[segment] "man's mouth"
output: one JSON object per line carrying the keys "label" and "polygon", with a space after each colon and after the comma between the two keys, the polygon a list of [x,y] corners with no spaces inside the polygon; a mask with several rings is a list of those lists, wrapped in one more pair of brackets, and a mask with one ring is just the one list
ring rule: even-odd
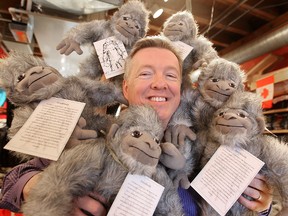
{"label": "man's mouth", "polygon": [[159,102],[166,102],[167,100],[167,98],[163,97],[150,97],[148,98],[152,101]]}

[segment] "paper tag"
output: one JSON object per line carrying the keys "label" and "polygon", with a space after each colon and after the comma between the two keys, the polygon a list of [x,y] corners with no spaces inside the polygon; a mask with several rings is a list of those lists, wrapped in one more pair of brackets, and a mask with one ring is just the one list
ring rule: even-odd
{"label": "paper tag", "polygon": [[184,60],[193,49],[193,47],[181,41],[173,41],[173,45],[177,48],[178,51],[179,49],[179,53],[182,60],[184,61]]}
{"label": "paper tag", "polygon": [[62,152],[74,129],[84,108],[85,103],[52,97],[51,99],[41,101],[34,111],[22,127],[16,134],[7,144],[4,148],[10,150],[52,160],[57,160]]}
{"label": "paper tag", "polygon": [[121,215],[130,216],[152,216],[156,208],[162,194],[164,190],[164,187],[146,176],[128,174],[115,199],[108,213],[108,216],[117,216]]}
{"label": "paper tag", "polygon": [[113,36],[93,43],[97,54],[101,65],[104,72],[105,78],[108,79],[110,78],[124,73],[124,68],[125,60],[128,55],[123,43],[123,42],[117,39]]}
{"label": "paper tag", "polygon": [[262,167],[264,163],[246,150],[237,148],[238,149],[233,149],[227,146],[220,146],[212,157],[201,171],[192,182],[191,185],[218,213],[222,216],[226,214],[232,206],[237,200],[247,187]]}

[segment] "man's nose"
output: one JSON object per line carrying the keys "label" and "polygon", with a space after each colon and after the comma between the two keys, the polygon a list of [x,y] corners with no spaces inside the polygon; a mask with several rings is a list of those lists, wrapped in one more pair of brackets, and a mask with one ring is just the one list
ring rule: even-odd
{"label": "man's nose", "polygon": [[153,80],[151,86],[154,89],[160,89],[167,88],[167,83],[164,76],[162,75],[164,74],[156,74],[153,78]]}

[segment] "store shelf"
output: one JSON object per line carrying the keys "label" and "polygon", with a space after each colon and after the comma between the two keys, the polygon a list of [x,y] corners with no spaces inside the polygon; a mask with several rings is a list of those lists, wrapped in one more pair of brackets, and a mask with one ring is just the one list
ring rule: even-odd
{"label": "store shelf", "polygon": [[272,134],[270,133],[277,134],[281,134],[288,133],[288,129],[284,129],[280,130],[270,130],[270,132],[266,131],[263,133],[268,134]]}
{"label": "store shelf", "polygon": [[264,115],[277,113],[281,113],[288,112],[288,108],[282,108],[280,109],[274,109],[266,111],[263,112]]}

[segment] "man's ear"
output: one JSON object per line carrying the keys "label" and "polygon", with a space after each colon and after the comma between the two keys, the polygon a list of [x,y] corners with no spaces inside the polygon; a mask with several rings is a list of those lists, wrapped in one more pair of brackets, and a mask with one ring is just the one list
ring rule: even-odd
{"label": "man's ear", "polygon": [[123,94],[126,100],[128,100],[128,88],[127,81],[125,80],[123,80],[122,89]]}
{"label": "man's ear", "polygon": [[107,135],[107,138],[108,140],[113,139],[117,131],[120,127],[118,124],[114,123],[111,125],[111,126]]}

